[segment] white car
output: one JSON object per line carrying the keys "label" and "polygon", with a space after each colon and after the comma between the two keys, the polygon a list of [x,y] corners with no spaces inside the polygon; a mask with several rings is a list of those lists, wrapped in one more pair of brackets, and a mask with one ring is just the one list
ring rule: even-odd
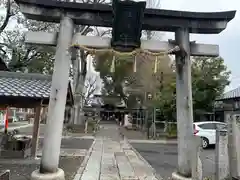
{"label": "white car", "polygon": [[227,130],[227,124],[222,122],[212,121],[206,121],[204,122],[197,122],[193,123],[194,135],[202,138],[202,146],[203,148],[207,148],[210,145],[215,145],[216,143],[216,129],[218,128]]}

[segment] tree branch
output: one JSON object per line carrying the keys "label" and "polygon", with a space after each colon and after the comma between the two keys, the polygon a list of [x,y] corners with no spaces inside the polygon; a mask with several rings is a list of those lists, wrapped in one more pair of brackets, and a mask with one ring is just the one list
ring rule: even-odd
{"label": "tree branch", "polygon": [[4,21],[1,27],[0,28],[0,35],[6,27],[8,23],[11,16],[12,16],[11,11],[11,4],[10,0],[8,0],[7,3],[6,16]]}
{"label": "tree branch", "polygon": [[88,91],[84,94],[83,99],[84,97],[84,103],[87,104],[90,100],[90,98],[97,88],[97,86],[95,86],[97,81],[97,78],[96,78],[93,80],[92,78],[88,78],[87,80],[86,78],[86,83],[85,87],[87,90]]}

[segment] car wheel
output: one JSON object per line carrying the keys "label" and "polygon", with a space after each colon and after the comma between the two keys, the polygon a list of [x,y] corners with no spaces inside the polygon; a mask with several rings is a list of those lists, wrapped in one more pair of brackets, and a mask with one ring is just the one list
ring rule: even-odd
{"label": "car wheel", "polygon": [[205,149],[209,146],[209,140],[207,138],[203,137],[202,140],[202,148]]}

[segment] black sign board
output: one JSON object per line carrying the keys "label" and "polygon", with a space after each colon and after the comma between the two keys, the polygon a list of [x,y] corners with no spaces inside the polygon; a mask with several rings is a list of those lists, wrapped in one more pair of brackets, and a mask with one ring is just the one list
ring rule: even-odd
{"label": "black sign board", "polygon": [[131,51],[135,49],[135,48],[139,48],[141,44],[140,38],[141,38],[142,27],[142,23],[144,15],[144,11],[146,6],[146,2],[125,1],[121,1],[115,0],[113,3],[113,15],[114,15],[112,31],[112,37],[111,46],[115,49],[121,51]]}

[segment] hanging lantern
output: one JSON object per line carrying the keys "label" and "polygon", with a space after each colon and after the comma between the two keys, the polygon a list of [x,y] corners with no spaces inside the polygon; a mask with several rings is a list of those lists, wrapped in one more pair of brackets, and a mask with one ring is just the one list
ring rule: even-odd
{"label": "hanging lantern", "polygon": [[131,51],[135,49],[140,47],[141,43],[141,39],[140,41],[142,30],[142,23],[144,15],[144,11],[146,6],[146,2],[124,1],[115,0],[114,2],[113,0],[113,16],[114,16],[113,20],[112,35],[111,46],[115,49],[119,51]]}

